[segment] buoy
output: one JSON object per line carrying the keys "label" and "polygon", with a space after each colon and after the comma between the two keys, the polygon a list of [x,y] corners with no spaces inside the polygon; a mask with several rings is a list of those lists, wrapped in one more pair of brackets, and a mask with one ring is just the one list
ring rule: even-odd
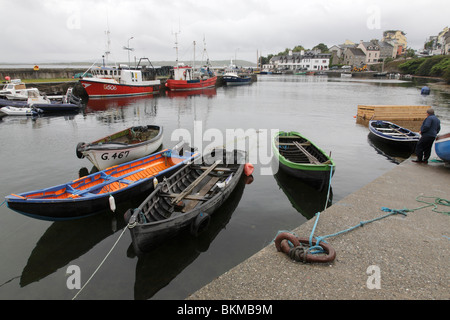
{"label": "buoy", "polygon": [[113,196],[111,195],[110,194],[109,200],[110,208],[112,212],[115,212],[116,208],[115,200]]}
{"label": "buoy", "polygon": [[421,90],[421,95],[429,95],[430,93],[430,88],[426,86],[424,86]]}
{"label": "buoy", "polygon": [[244,174],[247,176],[253,175],[252,174],[254,170],[254,166],[250,163],[246,163],[244,167]]}

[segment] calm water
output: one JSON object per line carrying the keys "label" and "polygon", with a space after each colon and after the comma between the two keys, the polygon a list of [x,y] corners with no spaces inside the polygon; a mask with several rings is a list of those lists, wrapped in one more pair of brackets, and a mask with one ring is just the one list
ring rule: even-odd
{"label": "calm water", "polygon": [[[165,127],[164,147],[174,146],[178,133],[187,132],[193,136],[200,131],[194,124],[201,124],[200,130],[207,145],[223,144],[216,134],[233,128],[262,133],[271,129],[299,131],[332,155],[337,167],[332,182],[332,203],[336,202],[393,168],[400,159],[371,144],[368,138],[368,128],[355,120],[358,104],[432,104],[442,122],[443,132],[450,131],[450,107],[448,94],[434,90],[426,100],[420,96],[421,84],[392,80],[345,80],[322,77],[290,76],[259,76],[258,81],[249,86],[230,88],[219,88],[203,95],[147,97],[143,98],[90,101],[84,113],[70,116],[44,117],[34,120],[21,117],[5,117],[0,123],[0,196],[47,187],[77,179],[82,172],[93,170],[89,160],[76,158],[75,149],[78,142],[88,142],[132,125],[157,124]],[[270,163],[255,163],[254,181],[250,184],[241,184],[228,203],[213,218],[209,230],[198,239],[186,234],[143,256],[136,256],[130,246],[131,240],[129,233],[125,232],[102,267],[76,299],[183,299],[269,244],[280,230],[290,230],[302,224],[325,207],[326,192],[320,192],[280,174],[268,175],[261,173]],[[119,206],[115,214],[109,212],[86,219],[64,222],[41,221],[18,214],[3,204],[0,208],[0,299],[72,299],[78,291],[67,289],[68,266],[78,266],[81,271],[81,285],[86,282],[116,242],[125,226],[122,216],[124,211],[139,204],[143,197]],[[262,140],[258,147],[252,146],[252,151],[265,149]]]}

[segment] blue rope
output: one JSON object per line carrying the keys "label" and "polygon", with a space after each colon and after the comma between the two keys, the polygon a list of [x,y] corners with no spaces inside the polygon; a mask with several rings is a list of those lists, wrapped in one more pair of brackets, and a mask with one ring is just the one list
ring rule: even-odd
{"label": "blue rope", "polygon": [[6,201],[5,199],[0,205],[0,208]]}
{"label": "blue rope", "polygon": [[[320,212],[316,213],[316,219],[311,233],[309,239],[309,243],[310,247],[309,249],[310,253],[315,254],[324,252],[323,248],[318,244],[322,241],[326,243],[325,239],[339,235],[353,230],[357,228],[362,227],[367,224],[373,222],[383,219],[392,215],[399,214],[406,216],[408,212],[413,211],[408,209],[399,210],[395,210],[384,207],[383,206],[381,211],[390,212],[380,217],[369,220],[364,221],[360,221],[360,223],[354,226],[336,233],[320,237],[314,237],[314,233],[320,216]],[[313,238],[316,240],[316,244],[313,246],[312,242]]]}

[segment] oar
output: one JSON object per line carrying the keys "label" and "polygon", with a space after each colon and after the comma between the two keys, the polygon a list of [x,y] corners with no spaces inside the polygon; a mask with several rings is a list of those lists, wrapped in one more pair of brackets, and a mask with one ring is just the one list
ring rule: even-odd
{"label": "oar", "polygon": [[192,191],[194,187],[198,185],[217,165],[222,161],[218,160],[213,164],[204,172],[194,181],[182,192],[175,198],[170,202],[173,204],[177,203]]}

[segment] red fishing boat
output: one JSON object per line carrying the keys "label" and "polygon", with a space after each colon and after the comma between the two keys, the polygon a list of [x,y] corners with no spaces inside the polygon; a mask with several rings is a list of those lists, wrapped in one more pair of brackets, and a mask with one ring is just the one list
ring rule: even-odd
{"label": "red fishing boat", "polygon": [[167,80],[165,85],[169,90],[174,91],[178,91],[199,90],[207,88],[212,88],[216,86],[217,77],[208,67],[204,68],[201,68],[199,74],[194,74],[194,69],[181,63],[174,67],[173,72],[171,78]]}
{"label": "red fishing boat", "polygon": [[160,84],[160,80],[143,80],[143,73],[147,73],[145,67],[128,68],[123,66],[115,67],[102,66],[91,68],[92,77],[83,77],[79,80],[88,94],[89,98],[112,97],[128,96],[143,95],[159,93]]}
{"label": "red fishing boat", "polygon": [[[209,58],[205,66],[201,68],[197,71],[195,71],[195,40],[194,43],[194,67],[188,66],[182,63],[178,63],[178,46],[177,33],[175,33],[176,40],[175,41],[175,46],[177,55],[176,60],[176,64],[171,72],[170,78],[166,81],[165,85],[169,90],[174,91],[181,91],[200,90],[208,88],[214,88],[216,84],[217,78],[214,72],[210,69],[209,64]],[[204,40],[204,54],[206,54],[206,45]]]}

